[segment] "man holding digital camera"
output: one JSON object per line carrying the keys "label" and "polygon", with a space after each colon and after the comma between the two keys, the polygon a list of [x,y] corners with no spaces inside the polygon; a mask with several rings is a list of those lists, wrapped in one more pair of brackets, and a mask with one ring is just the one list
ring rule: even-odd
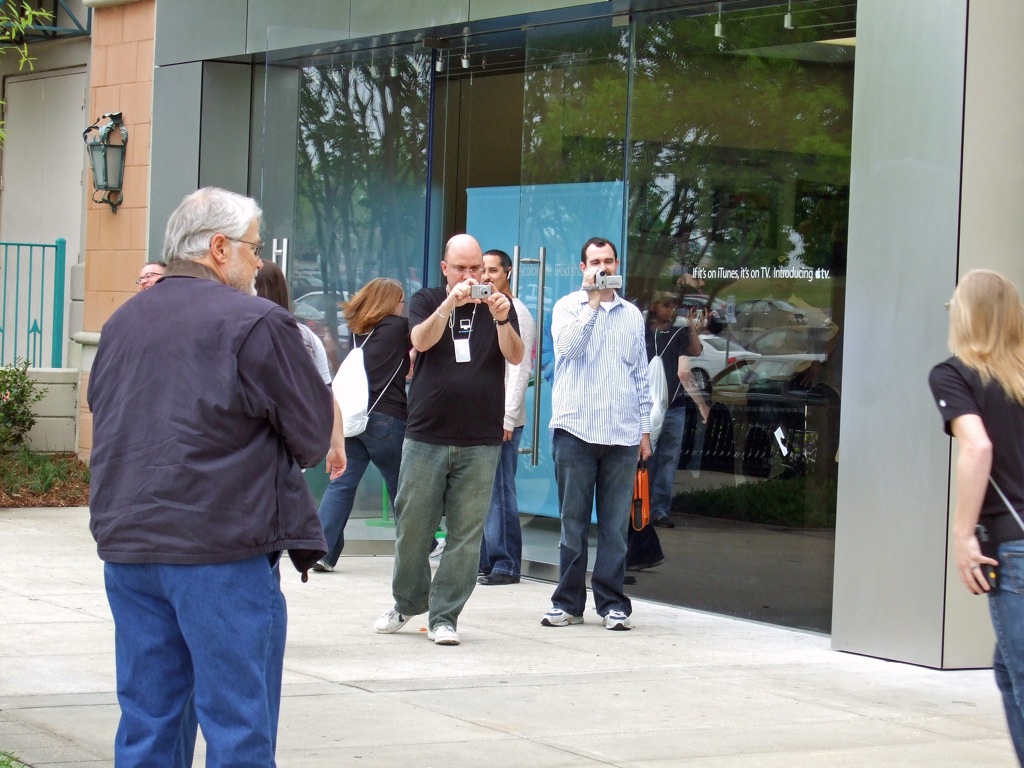
{"label": "man holding digital camera", "polygon": [[[376,620],[374,627],[380,633],[395,633],[415,615],[429,611],[428,638],[439,645],[458,645],[457,620],[476,584],[482,533],[503,440],[504,399],[492,396],[504,390],[505,363],[520,364],[524,351],[515,312],[509,297],[481,283],[484,256],[476,239],[465,234],[452,237],[447,243],[441,267],[447,283],[444,287],[422,289],[412,296],[409,307],[412,345],[418,353],[409,394],[408,418],[396,499],[397,534],[392,589],[395,605]],[[430,545],[443,515],[447,521],[447,542],[432,583],[429,559]]]}
{"label": "man holding digital camera", "polygon": [[616,247],[603,238],[590,238],[581,249],[582,289],[560,299],[553,308],[552,325],[555,359],[552,404],[553,453],[561,519],[559,582],[552,596],[552,608],[540,620],[543,626],[559,627],[582,623],[586,597],[589,522],[596,501],[598,533],[597,551],[591,580],[597,612],[608,630],[630,630],[631,602],[623,591],[629,512],[638,458],[650,457],[650,402],[643,318],[638,309],[615,293],[622,285]]}

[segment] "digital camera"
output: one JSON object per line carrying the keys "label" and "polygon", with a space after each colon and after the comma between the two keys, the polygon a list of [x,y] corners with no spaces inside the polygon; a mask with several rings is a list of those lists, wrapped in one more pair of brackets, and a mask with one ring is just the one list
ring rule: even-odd
{"label": "digital camera", "polygon": [[475,299],[485,299],[494,293],[491,285],[487,284],[479,284],[471,286],[470,298]]}
{"label": "digital camera", "polygon": [[595,284],[597,288],[601,290],[614,289],[621,289],[623,284],[621,275],[608,275],[606,272],[602,271],[595,276]]}

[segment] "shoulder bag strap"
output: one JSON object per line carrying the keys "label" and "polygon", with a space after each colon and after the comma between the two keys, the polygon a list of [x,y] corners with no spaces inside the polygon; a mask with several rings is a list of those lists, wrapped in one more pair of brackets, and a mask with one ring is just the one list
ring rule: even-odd
{"label": "shoulder bag strap", "polygon": [[[374,402],[367,410],[367,415],[376,407],[383,395],[394,380],[401,368],[405,360],[400,360],[399,364],[395,371],[390,378],[388,382],[382,390],[378,397]],[[363,346],[367,342],[369,338],[376,329],[376,325],[366,336],[363,342]],[[353,343],[355,338],[353,335]]]}
{"label": "shoulder bag strap", "polygon": [[[367,333],[362,344],[364,345],[368,340],[376,328],[376,326],[368,333]],[[352,343],[355,348],[360,348],[358,347],[362,346],[356,343],[356,334],[352,333]]]}
{"label": "shoulder bag strap", "polygon": [[383,395],[394,380],[401,368],[405,360],[399,362],[399,364],[395,371],[377,398],[367,411],[367,415],[372,411],[383,396]]}
{"label": "shoulder bag strap", "polygon": [[989,481],[990,483],[996,491],[1009,511],[1017,522],[1023,532],[1024,530],[1024,522],[1018,514],[992,476],[990,474]]}

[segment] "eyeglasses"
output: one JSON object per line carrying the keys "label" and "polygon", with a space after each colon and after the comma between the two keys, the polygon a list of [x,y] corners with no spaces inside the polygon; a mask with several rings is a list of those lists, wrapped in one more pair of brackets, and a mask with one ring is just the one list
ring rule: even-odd
{"label": "eyeglasses", "polygon": [[161,277],[163,277],[163,273],[153,273],[149,272],[151,273],[146,273],[137,278],[135,282],[136,285],[140,285],[144,282],[151,282]]}
{"label": "eyeglasses", "polygon": [[457,274],[463,274],[468,273],[474,275],[480,275],[483,271],[483,267],[478,266],[468,267],[450,264],[448,264],[447,269]]}
{"label": "eyeglasses", "polygon": [[264,243],[256,243],[237,238],[228,238],[235,242],[242,243],[250,245],[254,253],[256,259],[261,259],[261,254],[264,248]]}

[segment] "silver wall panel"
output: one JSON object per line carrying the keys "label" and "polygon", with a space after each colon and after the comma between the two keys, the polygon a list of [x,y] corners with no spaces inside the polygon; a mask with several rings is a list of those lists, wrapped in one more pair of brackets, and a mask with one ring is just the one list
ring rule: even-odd
{"label": "silver wall panel", "polygon": [[383,35],[391,32],[460,23],[469,21],[470,0],[433,0],[411,3],[406,0],[351,0],[351,37],[356,38],[374,35]]}
{"label": "silver wall panel", "polygon": [[245,53],[246,36],[247,0],[171,0],[156,3],[155,62],[157,66],[194,61],[219,58]]}
{"label": "silver wall panel", "polygon": [[201,99],[203,63],[194,63],[160,67],[154,71],[150,198],[149,213],[149,258],[159,258],[162,251],[163,238],[167,220],[182,198],[197,188],[199,176]]}
{"label": "silver wall panel", "polygon": [[[847,299],[832,641],[833,648],[936,667],[944,666],[946,610],[957,609],[960,620],[985,627],[983,600],[946,605],[949,448],[926,384],[929,367],[944,357],[947,318],[944,307],[956,280],[967,0],[860,0],[858,7]],[[970,666],[988,663],[980,656]]]}
{"label": "silver wall panel", "polygon": [[516,14],[522,14],[588,4],[592,4],[593,0],[472,0],[470,7],[470,20],[478,20],[496,18]]}
{"label": "silver wall panel", "polygon": [[268,49],[277,50],[303,45],[344,40],[349,38],[350,0],[294,0],[284,3],[279,0],[249,0],[247,23],[247,52],[259,53]]}
{"label": "silver wall panel", "polygon": [[241,194],[248,194],[248,171],[252,77],[252,69],[249,65],[212,62],[205,62],[203,72],[199,186],[219,186]]}
{"label": "silver wall panel", "polygon": [[[987,0],[970,4],[968,38],[960,230],[959,275],[976,268],[993,268],[1012,278],[1019,289],[1024,288],[1024,259],[1020,253],[1024,239],[1024,217],[1019,213],[1024,196],[1024,143],[1020,142],[1024,132],[1024,55],[1019,42],[1024,35],[1024,5],[1017,0]],[[992,640],[987,614],[982,615],[986,600],[970,595],[961,585],[953,557],[949,557],[947,579],[950,587],[947,595],[945,665],[951,667],[976,666],[980,658],[987,667],[990,660]],[[955,499],[955,473],[950,494]]]}

